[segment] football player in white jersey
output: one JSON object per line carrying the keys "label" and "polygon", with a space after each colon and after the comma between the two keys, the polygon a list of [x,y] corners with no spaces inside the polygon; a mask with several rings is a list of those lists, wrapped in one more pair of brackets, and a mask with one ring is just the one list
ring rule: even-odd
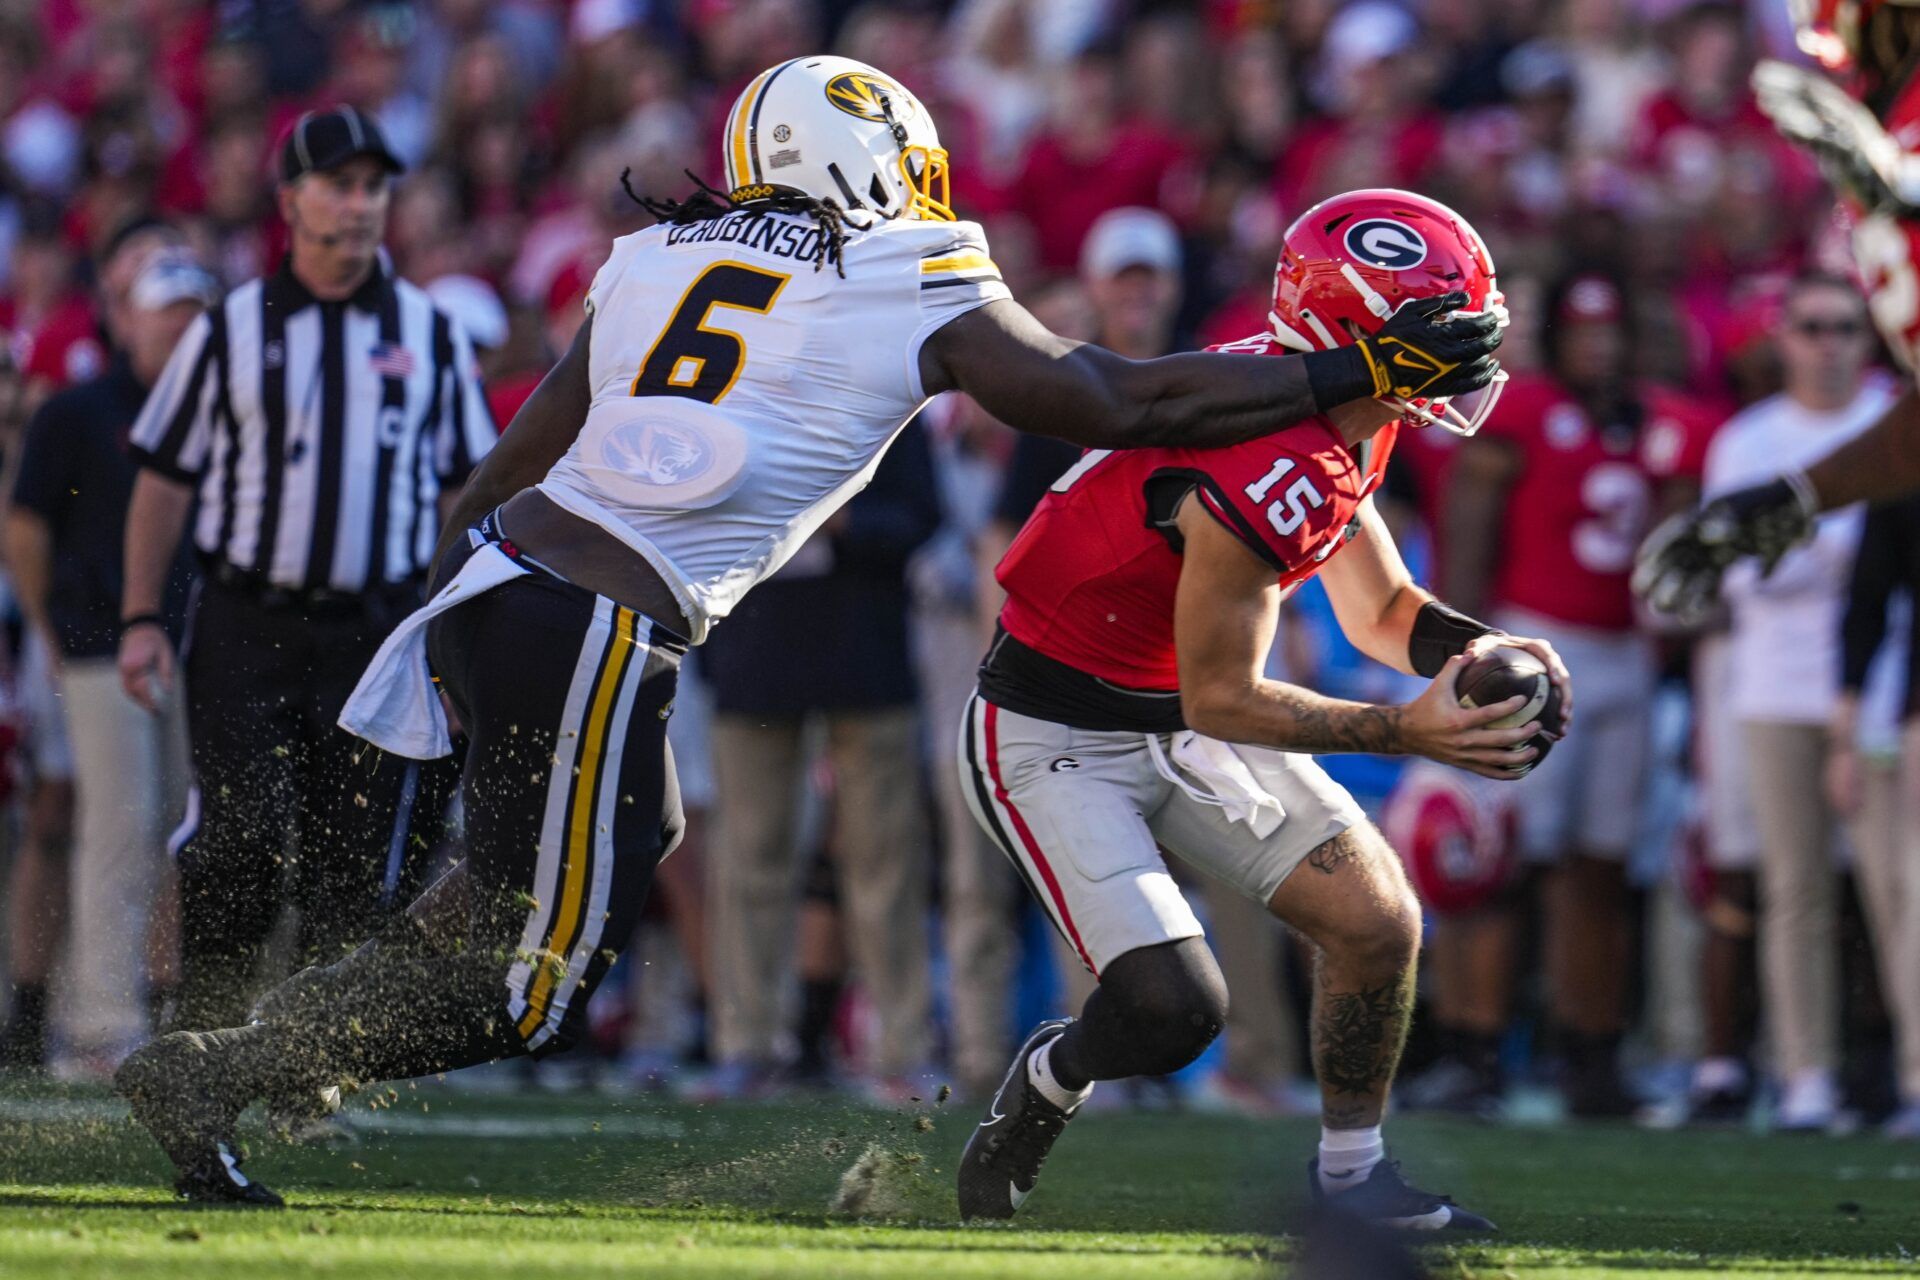
{"label": "football player in white jersey", "polygon": [[342,724],[394,753],[424,758],[448,751],[447,724],[428,671],[464,724],[467,858],[380,935],[334,966],[304,971],[267,995],[248,1027],[158,1039],[126,1062],[118,1083],[178,1169],[177,1189],[191,1198],[277,1205],[279,1198],[240,1172],[233,1124],[255,1097],[293,1104],[348,1082],[410,1077],[569,1045],[584,1024],[587,1000],[627,937],[657,865],[679,836],[679,801],[665,734],[680,657],[865,484],[898,429],[932,394],[962,389],[1008,424],[1096,448],[1230,444],[1295,424],[1333,405],[1369,397],[1446,397],[1483,387],[1497,375],[1495,317],[1461,312],[1466,293],[1410,301],[1355,345],[1290,357],[1198,353],[1137,362],[1050,334],[1009,296],[978,224],[954,220],[947,196],[948,159],[929,116],[911,92],[873,68],[844,58],[808,56],[767,68],[735,102],[724,134],[726,193],[704,188],[685,201],[644,201],[661,223],[618,241],[588,293],[589,320],[468,485],[443,536],[431,602],[390,637],[343,713]]}

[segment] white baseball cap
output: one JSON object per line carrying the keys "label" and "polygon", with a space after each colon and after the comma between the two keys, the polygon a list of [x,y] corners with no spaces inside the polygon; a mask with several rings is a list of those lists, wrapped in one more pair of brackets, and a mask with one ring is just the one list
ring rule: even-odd
{"label": "white baseball cap", "polygon": [[163,251],[152,258],[135,277],[129,292],[129,300],[135,308],[145,311],[158,311],[181,301],[194,301],[203,306],[213,306],[220,298],[222,291],[216,278],[187,253],[176,251]]}
{"label": "white baseball cap", "polygon": [[1177,231],[1171,219],[1157,210],[1145,207],[1123,207],[1106,211],[1091,227],[1083,243],[1080,259],[1081,275],[1089,279],[1108,280],[1129,267],[1144,266],[1174,275],[1181,271],[1183,256]]}

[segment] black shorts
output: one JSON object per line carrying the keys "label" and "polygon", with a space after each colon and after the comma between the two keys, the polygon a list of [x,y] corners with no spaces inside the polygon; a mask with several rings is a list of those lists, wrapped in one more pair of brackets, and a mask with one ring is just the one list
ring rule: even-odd
{"label": "black shorts", "polygon": [[[470,739],[462,785],[469,867],[475,892],[476,934],[514,951],[506,979],[506,1011],[530,1052],[542,1054],[565,1048],[581,1035],[591,994],[631,935],[659,861],[677,843],[684,821],[665,732],[686,641],[632,610],[536,569],[435,617],[429,628],[429,658]],[[448,577],[472,553],[470,546],[451,554],[441,576]]]}

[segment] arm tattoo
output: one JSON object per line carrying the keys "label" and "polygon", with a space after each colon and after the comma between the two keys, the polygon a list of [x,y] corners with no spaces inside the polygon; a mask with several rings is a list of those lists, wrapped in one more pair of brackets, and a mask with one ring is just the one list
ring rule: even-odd
{"label": "arm tattoo", "polygon": [[1383,1092],[1390,1081],[1404,1043],[1412,1008],[1411,974],[1403,974],[1376,988],[1349,993],[1335,993],[1324,990],[1324,978],[1313,1020],[1313,1060],[1320,1085],[1329,1092],[1362,1095],[1370,1099]]}
{"label": "arm tattoo", "polygon": [[1350,752],[1377,754],[1395,754],[1401,751],[1401,707],[1354,703],[1328,698],[1295,685],[1269,684],[1265,690],[1292,725],[1284,733],[1286,750],[1312,754]]}

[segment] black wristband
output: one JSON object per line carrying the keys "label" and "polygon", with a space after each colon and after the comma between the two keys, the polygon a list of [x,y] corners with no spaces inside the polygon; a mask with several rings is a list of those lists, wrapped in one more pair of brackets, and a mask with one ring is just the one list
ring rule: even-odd
{"label": "black wristband", "polygon": [[1365,358],[1357,347],[1350,346],[1324,351],[1307,352],[1303,356],[1309,385],[1318,413],[1338,405],[1373,396],[1375,388],[1374,378]]}
{"label": "black wristband", "polygon": [[163,614],[156,612],[144,612],[122,619],[120,623],[120,631],[122,635],[138,626],[150,624],[159,627],[164,631],[166,627],[166,620]]}
{"label": "black wristband", "polygon": [[1428,601],[1418,612],[1410,633],[1409,652],[1410,663],[1415,673],[1425,678],[1435,677],[1450,658],[1463,652],[1473,640],[1498,631],[1437,601]]}

